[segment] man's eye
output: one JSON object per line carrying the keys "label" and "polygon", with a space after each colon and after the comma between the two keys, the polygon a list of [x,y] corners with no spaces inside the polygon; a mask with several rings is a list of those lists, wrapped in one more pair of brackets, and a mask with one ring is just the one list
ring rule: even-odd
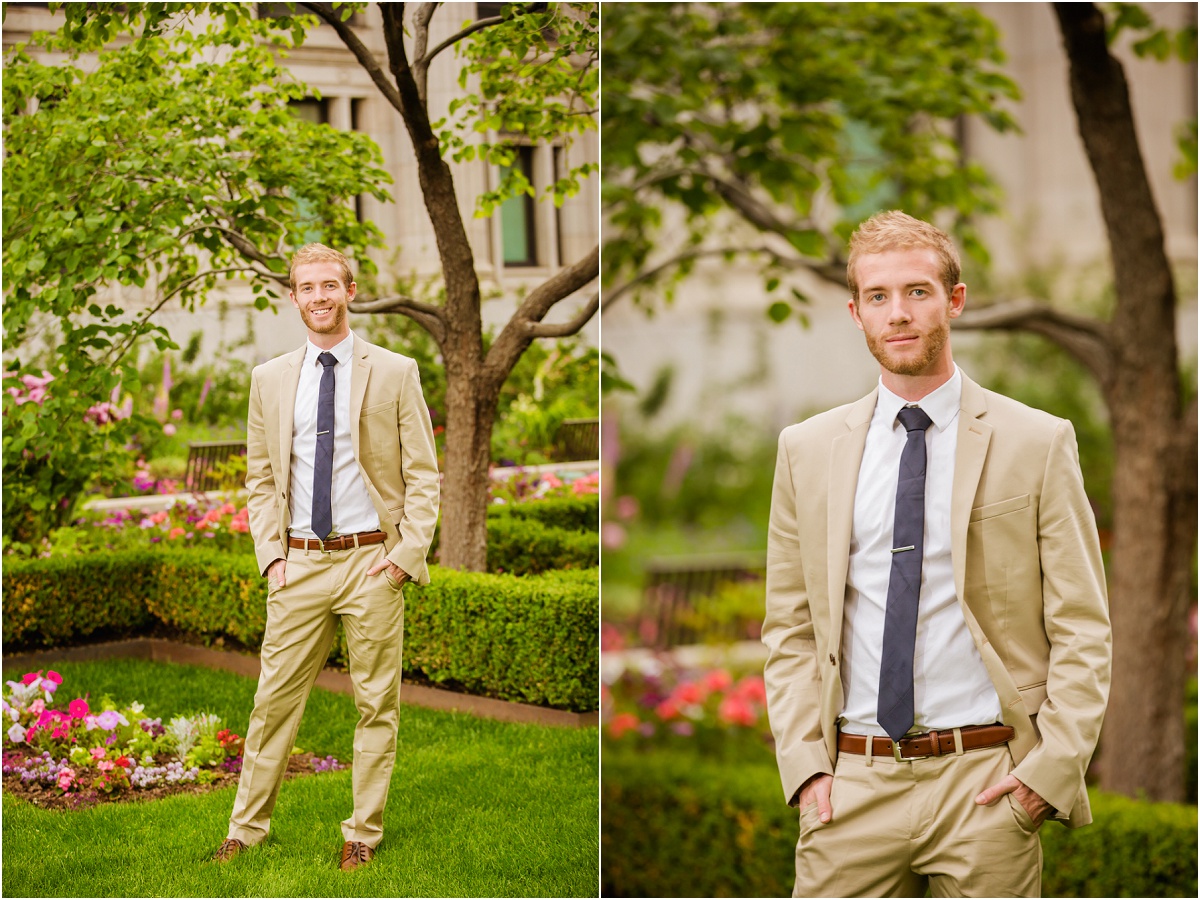
{"label": "man's eye", "polygon": [[914,296],[924,296],[928,293],[926,290],[917,288],[913,292]]}

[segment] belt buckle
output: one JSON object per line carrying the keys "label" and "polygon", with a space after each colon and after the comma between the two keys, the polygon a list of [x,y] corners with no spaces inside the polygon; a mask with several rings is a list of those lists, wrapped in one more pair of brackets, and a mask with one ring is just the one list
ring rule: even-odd
{"label": "belt buckle", "polygon": [[[925,758],[931,754],[923,754],[910,757],[906,757],[901,754],[900,745],[900,741],[892,740],[892,749],[894,758],[896,762],[909,761]],[[906,735],[900,739],[905,740]],[[920,735],[914,735],[915,738]]]}

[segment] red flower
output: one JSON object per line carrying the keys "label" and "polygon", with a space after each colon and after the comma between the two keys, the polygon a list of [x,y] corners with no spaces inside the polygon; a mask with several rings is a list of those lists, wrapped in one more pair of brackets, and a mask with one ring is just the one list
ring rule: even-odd
{"label": "red flower", "polygon": [[719,669],[706,673],[703,680],[704,686],[710,691],[720,691],[728,689],[733,683],[732,677],[727,670]]}
{"label": "red flower", "polygon": [[123,756],[119,756],[115,761],[116,765],[127,769],[132,765],[129,759]]}
{"label": "red flower", "polygon": [[628,731],[636,729],[640,723],[638,717],[631,713],[620,713],[613,718],[609,725],[609,731],[613,738],[620,738]]}
{"label": "red flower", "polygon": [[677,686],[673,693],[673,699],[684,705],[691,705],[703,702],[707,693],[703,687],[699,684],[694,682],[685,682]]}
{"label": "red flower", "polygon": [[658,704],[655,710],[656,714],[664,721],[668,721],[680,714],[677,705],[669,698]]}

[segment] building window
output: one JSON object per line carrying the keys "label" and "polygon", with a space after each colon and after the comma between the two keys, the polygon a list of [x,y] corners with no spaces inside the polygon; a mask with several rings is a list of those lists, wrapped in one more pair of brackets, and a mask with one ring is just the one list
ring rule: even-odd
{"label": "building window", "polygon": [[[537,265],[536,245],[534,224],[535,208],[534,198],[528,194],[520,194],[505,201],[501,207],[501,225],[502,259],[505,266],[519,267]],[[533,169],[533,147],[519,146],[512,167],[518,169],[530,183],[534,184]],[[501,168],[501,178],[507,178],[508,168]]]}
{"label": "building window", "polygon": [[[295,216],[297,228],[300,233],[300,241],[302,245],[323,240],[324,222],[316,202],[300,196],[297,200]],[[328,100],[311,98],[289,101],[289,108],[298,118],[316,124],[329,124]]]}

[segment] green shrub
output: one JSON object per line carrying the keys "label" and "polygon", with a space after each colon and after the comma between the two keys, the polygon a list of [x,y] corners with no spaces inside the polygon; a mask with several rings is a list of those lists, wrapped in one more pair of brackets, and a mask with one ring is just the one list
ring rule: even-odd
{"label": "green shrub", "polygon": [[513,504],[491,504],[488,508],[489,528],[495,519],[507,517],[518,519],[535,520],[549,527],[575,531],[599,532],[599,499],[596,495],[574,498],[553,498]]}
{"label": "green shrub", "polygon": [[571,531],[550,527],[530,518],[496,517],[488,520],[487,568],[489,572],[516,575],[534,574],[551,570],[592,568],[599,564],[599,539],[595,532]]}
{"label": "green shrub", "polygon": [[[796,811],[784,805],[775,767],[769,763],[733,765],[686,752],[629,753],[605,743],[602,766],[602,896],[786,896],[791,893],[798,826]],[[1073,831],[1051,823],[1041,829],[1044,859],[1043,896],[1114,897],[1195,897],[1197,889],[1197,812],[1195,806],[1140,802],[1091,791],[1094,825]]]}
{"label": "green shrub", "polygon": [[[404,670],[438,683],[453,682],[474,693],[576,710],[595,710],[598,698],[598,572],[554,572],[523,578],[433,568],[431,585],[406,587]],[[102,627],[135,630],[157,621],[208,639],[224,635],[252,647],[260,646],[265,625],[266,584],[253,557],[201,551],[159,550],[8,562],[3,571],[3,636],[7,649],[56,645],[83,638]],[[346,662],[344,638],[339,637],[330,660]]]}
{"label": "green shrub", "polygon": [[525,578],[437,569],[429,586],[406,589],[404,662],[406,670],[415,669],[436,683],[452,681],[473,693],[579,711],[596,710],[599,690],[598,571],[552,572]]}
{"label": "green shrub", "polygon": [[[533,574],[554,569],[590,568],[599,564],[599,502],[596,496],[578,498],[555,498],[511,504],[491,504],[487,511],[488,548],[487,563],[489,572],[517,575]],[[436,553],[440,541],[440,522],[430,552]]]}
{"label": "green shrub", "polygon": [[157,577],[154,564],[159,555],[149,551],[108,553],[48,560],[6,558],[3,567],[3,602],[2,635],[6,648],[48,646],[90,635],[102,629],[137,629],[151,622],[146,603],[156,593]]}

